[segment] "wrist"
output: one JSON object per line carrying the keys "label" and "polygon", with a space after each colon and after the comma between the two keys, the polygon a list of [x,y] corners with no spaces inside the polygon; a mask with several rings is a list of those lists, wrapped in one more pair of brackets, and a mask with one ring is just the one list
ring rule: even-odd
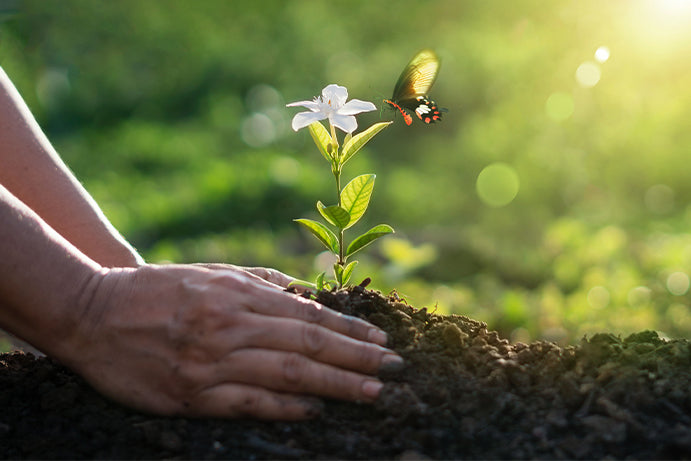
{"label": "wrist", "polygon": [[101,266],[84,255],[49,226],[30,209],[0,185],[0,261],[0,327],[28,342],[40,350],[52,354],[74,335],[79,327],[79,315],[76,311],[85,288],[102,270]]}

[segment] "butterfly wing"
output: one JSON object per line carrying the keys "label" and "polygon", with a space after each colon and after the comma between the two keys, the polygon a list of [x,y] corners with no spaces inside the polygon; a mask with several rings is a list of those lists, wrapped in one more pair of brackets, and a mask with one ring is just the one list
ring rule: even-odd
{"label": "butterfly wing", "polygon": [[[434,101],[424,96],[418,96],[416,99],[404,106],[415,112],[419,119],[428,124],[441,120],[441,112],[445,111],[445,109],[440,109]],[[406,124],[410,125],[410,124],[406,119]]]}
{"label": "butterfly wing", "polygon": [[417,98],[419,96],[425,96],[429,91],[435,80],[440,67],[440,61],[436,54],[430,50],[423,50],[414,56],[402,72],[394,88],[392,101],[404,101]]}

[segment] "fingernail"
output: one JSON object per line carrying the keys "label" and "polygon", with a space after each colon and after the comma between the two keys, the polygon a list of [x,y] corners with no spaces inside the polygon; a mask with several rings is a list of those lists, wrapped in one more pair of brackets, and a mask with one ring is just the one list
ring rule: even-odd
{"label": "fingernail", "polygon": [[382,358],[381,363],[379,369],[380,372],[395,372],[399,371],[403,369],[405,365],[403,358],[395,354],[391,353],[386,353]]}
{"label": "fingernail", "polygon": [[366,380],[362,386],[362,393],[371,400],[375,400],[379,395],[383,386],[383,383],[377,380]]}
{"label": "fingernail", "polygon": [[385,346],[388,341],[388,335],[383,331],[379,329],[373,329],[375,328],[369,330],[368,337],[368,341],[372,342],[379,345]]}

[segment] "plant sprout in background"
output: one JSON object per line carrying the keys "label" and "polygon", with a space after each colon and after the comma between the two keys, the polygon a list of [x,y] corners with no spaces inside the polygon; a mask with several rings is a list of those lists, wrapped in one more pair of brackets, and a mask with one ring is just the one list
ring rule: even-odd
{"label": "plant sprout in background", "polygon": [[[319,150],[331,166],[331,171],[335,179],[337,195],[337,204],[328,206],[317,200],[316,208],[327,223],[336,228],[335,232],[327,226],[319,222],[304,218],[295,220],[309,231],[330,251],[338,258],[334,266],[334,281],[325,281],[325,273],[319,274],[314,285],[318,290],[334,285],[340,288],[347,284],[357,263],[348,259],[358,251],[380,237],[395,231],[387,224],[379,224],[354,239],[346,246],[344,232],[358,222],[367,210],[375,181],[375,174],[365,174],[356,177],[341,189],[341,176],[344,165],[373,137],[392,122],[379,122],[353,137],[352,133],[357,127],[356,114],[377,109],[373,103],[354,99],[347,102],[348,93],[346,88],[332,83],[323,89],[322,96],[310,101],[302,101],[289,104],[288,107],[302,106],[308,108],[310,112],[301,112],[295,115],[292,122],[292,127],[295,131],[308,126],[310,133]],[[343,145],[340,151],[336,131],[337,127],[346,133]],[[329,119],[330,133],[319,121]],[[299,282],[302,284],[313,285],[306,282]]]}

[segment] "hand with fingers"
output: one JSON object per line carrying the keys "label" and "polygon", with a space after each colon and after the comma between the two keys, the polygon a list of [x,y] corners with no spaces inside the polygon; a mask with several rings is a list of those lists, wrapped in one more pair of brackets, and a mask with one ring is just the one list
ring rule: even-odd
{"label": "hand with fingers", "polygon": [[308,418],[318,414],[322,405],[319,397],[372,402],[378,397],[382,384],[375,376],[379,368],[398,368],[404,363],[399,356],[385,348],[386,333],[359,319],[335,312],[317,303],[284,291],[270,280],[284,283],[291,279],[276,270],[240,268],[235,266],[145,265],[138,268],[111,269],[91,280],[85,289],[83,312],[78,335],[74,336],[75,361],[70,362],[70,353],[62,358],[101,392],[127,405],[155,413],[216,417],[249,417],[292,420]]}

